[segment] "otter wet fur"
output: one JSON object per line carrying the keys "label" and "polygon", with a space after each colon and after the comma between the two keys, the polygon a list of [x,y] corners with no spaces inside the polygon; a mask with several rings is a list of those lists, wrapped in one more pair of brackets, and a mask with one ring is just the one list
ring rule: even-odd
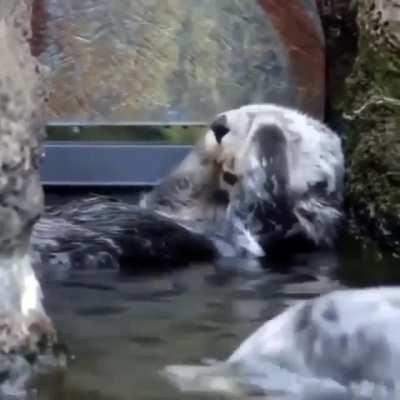
{"label": "otter wet fur", "polygon": [[[227,218],[233,230],[232,236],[237,245],[245,251],[251,250],[251,244],[256,243],[267,253],[283,249],[301,250],[306,248],[331,247],[334,243],[342,221],[343,184],[344,176],[344,160],[340,137],[322,123],[297,111],[274,105],[251,105],[223,113],[216,118],[219,135],[215,135],[219,144],[218,160],[222,168],[221,182],[225,182],[224,188],[230,192],[230,201]],[[232,183],[232,176],[236,177],[238,181]],[[259,249],[255,254],[261,254]]]}
{"label": "otter wet fur", "polygon": [[264,399],[271,398],[305,400],[322,399],[394,400],[399,398],[400,350],[400,338],[398,333],[400,326],[400,289],[395,287],[380,287],[366,289],[340,290],[309,300],[299,302],[266,322],[247,338],[239,346],[226,360],[208,365],[169,365],[161,373],[175,386],[183,392],[212,392],[226,395],[226,398],[249,398],[253,395]]}
{"label": "otter wet fur", "polygon": [[35,259],[70,265],[94,266],[115,265],[134,271],[142,265],[180,265],[196,261],[209,261],[221,257],[261,258],[280,251],[283,246],[288,250],[298,251],[333,245],[342,219],[342,199],[344,164],[340,138],[322,123],[297,111],[272,104],[246,106],[219,114],[189,155],[151,191],[143,196],[138,205],[129,204],[102,198],[95,198],[79,201],[49,210],[36,225],[32,241],[32,251]]}

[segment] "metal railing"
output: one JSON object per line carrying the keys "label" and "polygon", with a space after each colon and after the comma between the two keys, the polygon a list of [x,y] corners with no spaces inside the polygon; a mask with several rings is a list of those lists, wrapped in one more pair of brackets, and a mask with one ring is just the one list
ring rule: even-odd
{"label": "metal railing", "polygon": [[204,132],[206,124],[202,123],[179,124],[157,123],[141,123],[91,124],[50,123],[47,128],[48,138],[41,167],[41,177],[44,187],[144,187],[154,185],[185,157],[198,137]]}

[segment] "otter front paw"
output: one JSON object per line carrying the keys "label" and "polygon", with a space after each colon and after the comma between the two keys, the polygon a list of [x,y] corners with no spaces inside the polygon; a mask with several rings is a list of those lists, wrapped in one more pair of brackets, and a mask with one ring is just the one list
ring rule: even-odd
{"label": "otter front paw", "polygon": [[0,316],[0,352],[8,353],[26,347],[27,343],[28,343],[29,333],[25,319],[21,314],[14,314],[12,315],[4,315]]}
{"label": "otter front paw", "polygon": [[57,341],[57,334],[55,329],[49,317],[45,313],[41,312],[32,312],[27,320],[28,326],[29,340],[29,347],[35,351],[41,351],[46,350],[42,347],[51,348]]}
{"label": "otter front paw", "polygon": [[15,352],[35,352],[39,352],[43,350],[43,343],[46,343],[46,347],[52,345],[56,340],[56,332],[49,318],[44,313],[36,312],[26,316],[19,313],[0,316],[0,352],[6,353]]}

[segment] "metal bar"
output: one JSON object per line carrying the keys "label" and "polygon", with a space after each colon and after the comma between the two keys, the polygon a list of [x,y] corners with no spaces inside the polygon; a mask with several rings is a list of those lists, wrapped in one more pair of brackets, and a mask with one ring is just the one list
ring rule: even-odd
{"label": "metal bar", "polygon": [[135,142],[100,142],[52,141],[45,144],[45,155],[40,170],[43,186],[108,187],[141,187],[154,185],[185,157],[193,146],[187,145],[181,145]]}

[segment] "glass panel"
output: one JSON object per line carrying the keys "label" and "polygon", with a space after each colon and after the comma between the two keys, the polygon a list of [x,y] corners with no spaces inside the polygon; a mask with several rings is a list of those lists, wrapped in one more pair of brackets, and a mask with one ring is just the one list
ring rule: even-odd
{"label": "glass panel", "polygon": [[[290,0],[297,4],[295,12],[278,14],[278,24],[273,11],[282,6],[281,0],[35,0],[32,25],[34,29],[32,52],[53,69],[52,91],[49,106],[49,115],[52,120],[77,123],[139,121],[148,121],[161,124],[178,122],[188,124],[194,121],[207,122],[218,112],[247,103],[268,101],[298,106],[315,114],[320,114],[323,106],[323,47],[295,43],[292,27],[302,29],[305,15],[311,28],[303,36],[318,36],[320,28],[314,0]],[[307,60],[315,60],[313,65],[303,65],[296,52],[307,55]],[[308,76],[304,77],[304,70],[310,71],[312,79]]]}

